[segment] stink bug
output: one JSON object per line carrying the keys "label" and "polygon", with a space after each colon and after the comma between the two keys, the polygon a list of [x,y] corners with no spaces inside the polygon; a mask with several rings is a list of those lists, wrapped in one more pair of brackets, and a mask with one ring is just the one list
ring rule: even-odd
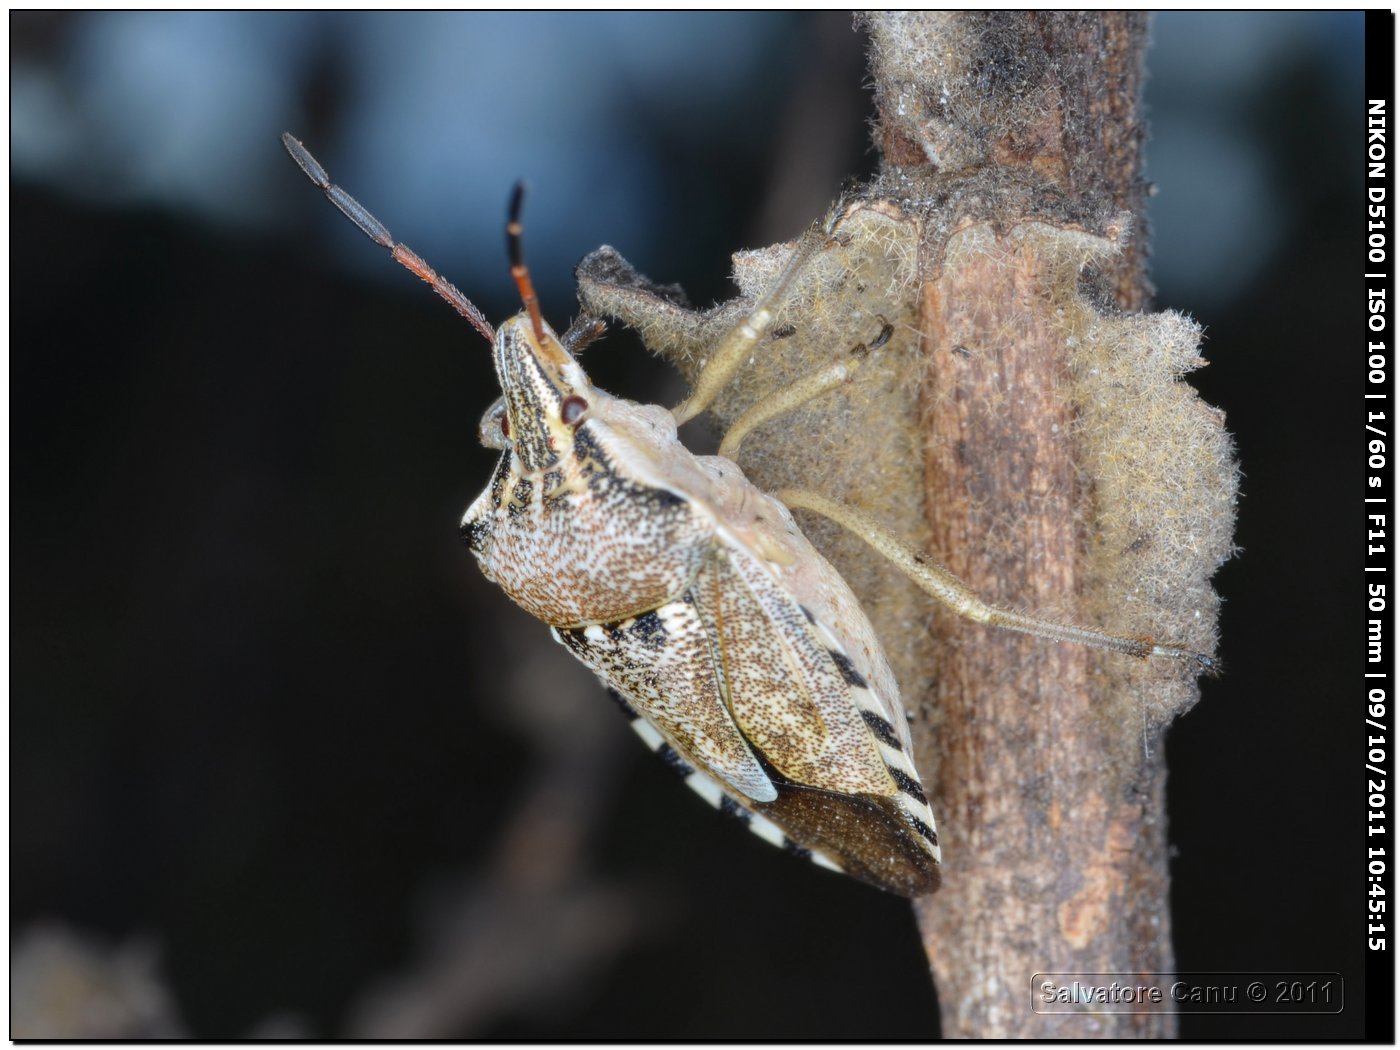
{"label": "stink bug", "polygon": [[703,411],[765,334],[794,279],[835,232],[817,225],[804,236],[773,286],[741,324],[720,342],[686,402],[673,411],[616,398],[593,386],[573,355],[602,331],[602,323],[586,318],[559,337],[543,320],[521,250],[520,187],[513,196],[507,235],[511,269],[525,309],[493,331],[475,306],[337,185],[297,140],[284,134],[284,146],[311,180],[367,235],[437,291],[491,343],[502,395],[483,415],[480,439],[503,453],[488,486],[466,512],[460,530],[483,572],[597,675],[633,719],[634,729],[704,797],[773,843],[897,893],[915,897],[935,890],[940,879],[940,850],[932,812],[912,759],[912,741],[896,682],[870,623],[844,580],[804,537],[787,508],[807,507],[849,528],[959,614],[1012,629],[1134,654],[1205,658],[1186,650],[1053,623],[985,605],[957,580],[858,512],[810,491],[760,492],[730,458],[747,430],[843,382],[890,337],[888,324],[836,365],[740,419],[715,456],[694,456],[678,441],[677,425]]}

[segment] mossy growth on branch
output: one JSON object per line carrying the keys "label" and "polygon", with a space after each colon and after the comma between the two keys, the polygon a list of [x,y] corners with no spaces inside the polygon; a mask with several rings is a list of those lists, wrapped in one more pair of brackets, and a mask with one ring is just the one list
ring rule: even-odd
{"label": "mossy growth on branch", "polygon": [[[942,562],[958,560],[932,540],[924,474],[941,455],[967,455],[935,417],[948,412],[994,420],[1004,415],[998,400],[1041,398],[1047,434],[1009,435],[990,428],[1010,459],[1020,455],[1015,442],[1062,441],[1077,472],[1070,480],[1027,473],[1026,518],[1046,501],[1063,495],[1080,545],[1073,592],[1013,597],[1012,603],[1027,611],[1214,651],[1218,601],[1208,581],[1230,550],[1237,471],[1219,413],[1202,404],[1181,376],[1198,365],[1199,328],[1179,314],[1120,315],[1085,293],[1085,272],[1119,251],[1129,219],[1115,215],[1095,233],[1066,218],[998,223],[980,218],[978,196],[952,191],[935,200],[890,200],[878,190],[844,200],[826,223],[833,234],[778,309],[771,330],[712,410],[721,433],[747,409],[872,342],[886,323],[894,333],[842,386],[756,429],[737,457],[748,477],[765,490],[805,488],[854,504]],[[680,306],[673,290],[651,284],[606,247],[585,258],[578,271],[582,307],[635,328],[648,346],[693,379],[722,335],[738,323],[776,276],[793,248],[786,244],[734,255],[739,297],[705,311]],[[912,711],[938,720],[922,701],[937,675],[930,651],[930,624],[944,612],[864,544],[823,519],[802,514],[803,528],[855,589],[881,638]],[[1134,708],[1104,715],[1159,727],[1194,701],[1194,682],[1178,663],[1101,655],[1101,673],[1138,680],[1146,672],[1159,687],[1125,693]],[[980,521],[971,540],[999,559],[1045,558],[1013,507]],[[1004,371],[1005,376],[977,386],[982,405],[956,404],[960,380],[929,382],[933,369]],[[1053,356],[1044,389],[1018,388],[1015,356],[1026,352]],[[1137,747],[1137,731],[1116,736]]]}

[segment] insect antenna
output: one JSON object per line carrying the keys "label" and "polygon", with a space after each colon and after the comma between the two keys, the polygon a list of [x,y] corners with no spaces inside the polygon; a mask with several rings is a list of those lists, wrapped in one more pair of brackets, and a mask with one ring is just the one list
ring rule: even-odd
{"label": "insect antenna", "polygon": [[438,274],[415,252],[404,244],[395,241],[389,230],[362,205],[339,186],[331,182],[325,170],[299,140],[284,131],[281,143],[307,176],[345,216],[373,241],[390,251],[395,260],[425,281],[481,334],[489,342],[494,342],[495,332],[478,308],[456,287]]}
{"label": "insect antenna", "polygon": [[545,335],[542,317],[535,290],[523,257],[523,227],[520,219],[525,189],[524,181],[515,183],[511,198],[506,236],[507,249],[511,268],[511,274],[517,285],[523,304],[528,312],[537,341],[545,343]]}

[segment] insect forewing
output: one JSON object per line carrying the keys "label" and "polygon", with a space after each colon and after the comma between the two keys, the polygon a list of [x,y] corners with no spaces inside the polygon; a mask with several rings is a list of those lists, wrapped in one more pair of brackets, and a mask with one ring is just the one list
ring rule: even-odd
{"label": "insect forewing", "polygon": [[555,637],[626,699],[634,712],[647,721],[659,736],[647,738],[655,747],[658,739],[744,797],[756,801],[772,801],[778,796],[775,787],[727,710],[722,674],[710,645],[706,625],[690,595],[652,612],[610,624],[555,630]]}
{"label": "insect forewing", "polygon": [[743,547],[732,541],[722,544],[695,582],[694,594],[702,619],[709,626],[710,644],[720,664],[730,713],[744,734],[784,778],[797,783],[841,792],[888,795],[896,790],[891,777],[870,739],[870,731],[852,701],[850,686],[828,648],[821,644],[801,608],[783,593],[777,580]]}

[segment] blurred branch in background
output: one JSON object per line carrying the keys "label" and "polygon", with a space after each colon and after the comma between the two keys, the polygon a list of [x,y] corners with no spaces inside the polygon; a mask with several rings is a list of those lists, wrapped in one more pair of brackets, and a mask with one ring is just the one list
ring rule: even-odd
{"label": "blurred branch in background", "polygon": [[522,635],[499,694],[510,698],[501,711],[528,740],[531,756],[525,780],[505,803],[509,815],[481,869],[432,893],[418,924],[416,958],[399,974],[375,983],[351,1008],[347,1034],[354,1039],[430,1039],[474,1037],[515,1014],[533,1014],[573,1001],[607,977],[613,960],[640,937],[658,903],[646,893],[598,872],[595,861],[596,835],[618,792],[620,749],[633,743],[620,733],[621,721],[591,680],[544,658],[535,649],[557,649],[542,628]]}
{"label": "blurred branch in background", "polygon": [[[555,647],[544,632],[532,630],[507,646],[516,652],[502,664],[498,695],[512,696],[502,716],[527,737],[531,756],[520,787],[504,798],[505,820],[481,867],[470,874],[451,876],[428,896],[416,936],[415,956],[400,973],[374,982],[348,1009],[347,1036],[358,1039],[420,1039],[471,1038],[512,1017],[567,1006],[607,979],[613,960],[656,925],[664,906],[656,893],[611,879],[597,870],[594,854],[601,816],[609,812],[617,793],[622,749],[631,744],[620,720],[589,679],[551,658]],[[59,923],[42,923],[31,926],[15,943],[12,956],[13,1037],[40,1039],[143,1039],[188,1037],[173,993],[162,978],[155,944],[139,938],[115,948]],[[296,1011],[264,1017],[249,1032],[249,1038],[315,1038],[311,1023]]]}
{"label": "blurred branch in background", "polygon": [[115,1040],[173,1039],[188,1037],[171,993],[160,975],[159,953],[152,942],[138,938],[115,947],[61,923],[31,924],[11,945],[10,1039]]}

